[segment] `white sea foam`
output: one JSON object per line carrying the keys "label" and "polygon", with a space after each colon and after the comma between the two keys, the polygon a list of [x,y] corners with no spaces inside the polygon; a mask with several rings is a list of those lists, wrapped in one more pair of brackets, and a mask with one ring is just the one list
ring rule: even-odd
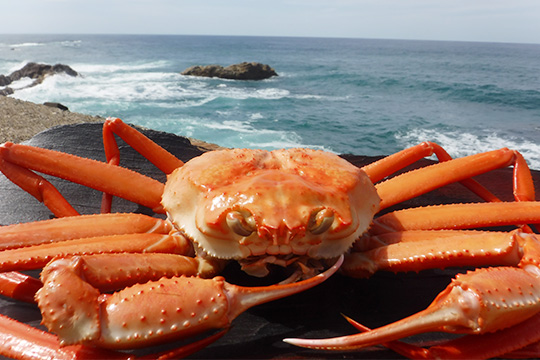
{"label": "white sea foam", "polygon": [[130,63],[120,64],[116,63],[112,64],[96,64],[82,63],[78,64],[76,63],[72,65],[75,70],[82,74],[108,74],[116,72],[123,72],[146,71],[154,69],[158,69],[167,66],[168,62],[164,60],[160,60],[158,61],[147,62],[141,63]]}
{"label": "white sea foam", "polygon": [[15,90],[22,89],[26,87],[31,85],[35,80],[34,79],[26,78],[21,78],[21,79],[11,83],[11,84],[8,86]]}
{"label": "white sea foam", "polygon": [[64,41],[39,42],[35,42],[27,41],[29,42],[9,43],[0,43],[0,47],[8,47],[12,49],[48,46],[52,46],[59,45],[65,47],[76,47],[82,45],[82,40],[66,40]]}
{"label": "white sea foam", "polygon": [[6,45],[12,48],[31,47],[39,46],[43,46],[47,44],[44,43],[34,42],[27,42],[23,43],[18,43]]}
{"label": "white sea foam", "polygon": [[519,151],[525,158],[532,169],[540,169],[540,144],[511,136],[501,135],[494,132],[488,132],[484,134],[476,134],[457,132],[440,132],[436,130],[426,129],[415,129],[406,133],[396,135],[397,140],[403,143],[403,147],[407,147],[412,146],[427,140],[435,142],[442,146],[452,157],[460,157],[497,149],[505,147]]}
{"label": "white sea foam", "polygon": [[[164,108],[184,108],[199,107],[218,99],[249,100],[247,99],[276,100],[287,98],[311,98],[311,95],[291,94],[289,90],[277,87],[254,87],[250,84],[243,85],[232,81],[200,78],[186,77],[177,72],[162,71],[171,67],[169,62],[164,60],[139,63],[121,63],[107,64],[75,63],[70,66],[82,76],[73,78],[62,76],[48,77],[45,82],[37,87],[18,91],[15,97],[31,101],[56,101],[70,103],[76,103],[74,110],[83,102],[89,103],[93,101],[99,106],[107,104],[119,104],[123,102],[153,102],[153,106],[158,106]],[[21,68],[25,63],[13,64],[11,71]],[[262,114],[252,114],[252,120],[262,119]]]}
{"label": "white sea foam", "polygon": [[60,44],[65,47],[77,47],[81,46],[82,42],[82,40],[69,40],[65,41],[61,41]]}
{"label": "white sea foam", "polygon": [[92,100],[98,102],[108,102],[113,101],[117,102],[134,101],[164,101],[180,98],[183,88],[174,80],[175,74],[155,72],[141,72],[139,73],[124,73],[107,76],[102,74],[76,77],[72,77],[62,74],[46,78],[39,86],[17,91],[14,97],[32,101],[40,101],[44,99],[57,99],[64,102],[74,102],[82,100]]}

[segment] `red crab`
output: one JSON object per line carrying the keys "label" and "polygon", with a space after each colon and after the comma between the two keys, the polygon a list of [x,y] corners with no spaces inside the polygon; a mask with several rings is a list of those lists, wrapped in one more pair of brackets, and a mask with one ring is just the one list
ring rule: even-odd
{"label": "red crab", "polygon": [[[152,345],[226,327],[238,314],[254,305],[303,291],[326,280],[341,266],[342,272],[355,277],[369,276],[378,270],[411,271],[453,266],[494,266],[459,275],[426,311],[373,331],[356,324],[364,333],[342,338],[323,340],[285,339],[291,344],[322,349],[354,349],[382,343],[410,357],[488,357],[508,353],[540,340],[540,331],[526,330],[540,319],[539,244],[529,225],[540,222],[540,204],[536,202],[531,174],[519,152],[503,149],[453,160],[438,144],[426,142],[359,168],[331,153],[306,149],[293,149],[272,151],[237,149],[210,152],[184,163],[131,127],[116,119],[104,123],[106,163],[39,148],[9,143],[0,146],[0,169],[5,176],[44,203],[58,219],[0,227],[0,286],[4,295],[28,301],[37,301],[49,334],[3,317],[0,322],[4,340],[0,353],[17,358],[54,357],[130,357],[114,350]],[[459,182],[484,199],[484,203],[443,205],[402,210],[379,215],[379,211],[453,182]],[[105,192],[101,215],[80,215],[48,180],[37,173],[49,174]],[[228,261],[237,261],[245,272],[258,278],[267,275],[270,266],[293,268],[292,275],[282,284],[253,288],[234,286],[215,276]],[[115,133],[168,175],[166,185],[118,165],[120,156],[114,136]],[[514,166],[514,202],[503,202],[470,177],[508,166]],[[427,331],[445,331],[472,334],[426,350],[395,342],[399,338]],[[110,214],[112,196],[121,197],[168,215],[166,220],[138,214]],[[440,163],[387,179],[390,175],[424,157],[436,154]],[[222,334],[217,334],[190,347],[158,355],[170,358],[194,351]],[[519,225],[518,229],[511,232],[465,230],[504,225]],[[40,281],[14,271],[43,268]]]}

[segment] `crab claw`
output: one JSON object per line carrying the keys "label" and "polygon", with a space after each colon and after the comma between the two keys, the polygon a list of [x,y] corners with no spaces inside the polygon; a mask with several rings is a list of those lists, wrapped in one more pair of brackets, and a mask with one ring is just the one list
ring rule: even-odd
{"label": "crab claw", "polygon": [[441,293],[437,297],[428,308],[418,313],[388,325],[369,331],[353,335],[326,339],[284,339],[285,342],[302,347],[327,350],[351,350],[389,342],[417,334],[433,331],[440,331],[457,333],[480,334],[493,332],[522,322],[536,314],[540,311],[540,285],[539,280],[534,274],[519,268],[502,267],[496,268],[479,269],[465,274],[458,275],[448,287]]}
{"label": "crab claw", "polygon": [[211,330],[225,328],[240,314],[251,307],[298,293],[320,284],[334,274],[343,263],[343,255],[335,264],[323,273],[301,282],[261,287],[243,287],[227,283],[222,277],[207,279],[185,276],[161,279],[143,284],[137,284],[112,294],[100,294],[100,290],[91,284],[91,277],[84,271],[89,271],[90,267],[84,265],[85,260],[81,258],[67,259],[59,259],[50,263],[42,273],[43,288],[39,291],[36,297],[43,316],[43,324],[51,331],[58,335],[62,346],[82,343],[112,349],[135,348],[188,337]]}

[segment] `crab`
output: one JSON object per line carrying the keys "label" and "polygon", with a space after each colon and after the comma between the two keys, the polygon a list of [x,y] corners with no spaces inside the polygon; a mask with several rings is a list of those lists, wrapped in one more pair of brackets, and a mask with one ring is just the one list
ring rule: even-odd
{"label": "crab", "polygon": [[[522,155],[506,148],[453,160],[441,146],[427,141],[359,168],[334,154],[311,149],[263,150],[231,149],[211,151],[184,163],[120,119],[109,119],[104,123],[103,135],[106,163],[20,144],[6,143],[0,146],[0,169],[6,177],[46,205],[56,218],[0,227],[0,293],[17,300],[37,303],[48,333],[0,315],[0,355],[16,358],[132,358],[120,350],[153,345],[210,333],[209,337],[147,357],[171,358],[190,355],[223,335],[233,319],[252,306],[300,293],[324,282],[338,270],[353,277],[369,277],[379,270],[398,272],[461,266],[481,267],[457,276],[426,310],[373,331],[348,318],[361,333],[332,339],[284,339],[289,344],[323,350],[353,350],[381,343],[408,357],[491,357],[505,354],[537,356],[540,337],[540,244],[531,224],[540,223],[540,203],[536,202],[531,173]],[[485,201],[467,204],[450,204],[389,211],[392,206],[457,181]],[[101,214],[81,215],[40,172],[103,191]],[[168,176],[165,184],[119,166],[120,158],[115,133]],[[288,270],[284,280],[271,286],[247,287],[231,284],[219,275],[226,263],[236,261],[244,272],[254,277],[265,277],[276,267]],[[502,201],[471,177],[509,166],[514,168],[513,185],[514,201]],[[425,349],[397,340],[428,331],[446,331],[468,335]],[[121,197],[166,215],[162,218],[130,213],[111,213],[112,197]],[[401,169],[433,154],[440,162],[395,176]],[[19,271],[43,268],[39,280]],[[483,229],[501,226],[515,226],[513,231]]]}

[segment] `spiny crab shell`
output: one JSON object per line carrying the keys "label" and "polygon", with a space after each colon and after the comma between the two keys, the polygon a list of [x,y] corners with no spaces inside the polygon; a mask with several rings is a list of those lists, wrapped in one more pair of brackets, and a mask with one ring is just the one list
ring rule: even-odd
{"label": "spiny crab shell", "polygon": [[336,155],[321,151],[306,149],[293,149],[269,151],[262,150],[233,149],[208,152],[190,161],[169,175],[163,195],[162,202],[170,220],[178,230],[191,239],[209,255],[215,258],[236,260],[271,257],[307,257],[316,259],[336,257],[346,252],[360,235],[365,232],[378,209],[380,200],[371,181],[363,171]]}

